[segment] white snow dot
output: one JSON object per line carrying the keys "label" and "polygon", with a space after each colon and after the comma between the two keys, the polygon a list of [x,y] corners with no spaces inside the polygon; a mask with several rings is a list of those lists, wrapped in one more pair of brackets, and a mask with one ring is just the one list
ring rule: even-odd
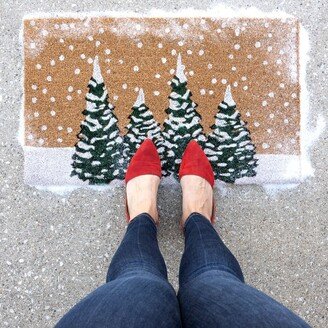
{"label": "white snow dot", "polygon": [[275,146],[280,149],[284,146],[280,143],[279,143]]}
{"label": "white snow dot", "polygon": [[142,42],[138,42],[137,45],[138,48],[142,48],[143,47],[143,43]]}
{"label": "white snow dot", "polygon": [[205,95],[206,94],[206,90],[204,89],[200,89],[200,93],[201,95]]}
{"label": "white snow dot", "polygon": [[267,49],[268,52],[271,52],[273,48],[272,46],[268,46]]}
{"label": "white snow dot", "polygon": [[242,81],[246,81],[247,79],[247,77],[246,76],[242,76],[241,79]]}
{"label": "white snow dot", "polygon": [[34,112],[33,116],[34,114],[34,117],[38,118],[36,117],[39,117],[40,114],[38,113],[40,112]]}
{"label": "white snow dot", "polygon": [[109,55],[111,52],[111,50],[107,48],[108,49],[105,49],[104,53],[105,51],[105,54]]}
{"label": "white snow dot", "polygon": [[183,46],[184,44],[184,43],[181,39],[178,43],[179,46]]}
{"label": "white snow dot", "polygon": [[125,62],[121,59],[120,58],[118,62],[120,63],[118,64],[123,64]]}
{"label": "white snow dot", "polygon": [[70,127],[68,127],[67,130],[68,133],[72,133],[73,129]]}
{"label": "white snow dot", "polygon": [[41,64],[36,64],[36,68],[39,69],[43,68],[42,67]]}
{"label": "white snow dot", "polygon": [[213,65],[209,63],[207,67],[209,68],[207,69],[212,69]]}
{"label": "white snow dot", "polygon": [[122,88],[125,89],[127,89],[127,84],[125,82],[123,85],[122,83]]}
{"label": "white snow dot", "polygon": [[193,53],[192,50],[188,49],[187,52],[188,55],[191,55]]}
{"label": "white snow dot", "polygon": [[267,22],[266,21],[264,25],[267,29],[269,27],[269,23]]}
{"label": "white snow dot", "polygon": [[51,75],[47,76],[46,80],[50,82],[52,81],[52,77],[50,76]]}
{"label": "white snow dot", "polygon": [[234,49],[238,50],[242,47],[238,44],[235,44],[234,47]]}
{"label": "white snow dot", "polygon": [[42,125],[40,129],[42,130],[40,131],[46,131],[47,130],[47,126],[46,125]]}
{"label": "white snow dot", "polygon": [[254,125],[255,127],[259,127],[260,125],[260,123],[256,121],[255,120]]}
{"label": "white snow dot", "polygon": [[92,37],[91,35],[87,37],[89,41],[93,41],[94,40],[93,35]]}
{"label": "white snow dot", "polygon": [[140,91],[139,90],[139,87],[135,87],[134,90],[136,92]]}
{"label": "white snow dot", "polygon": [[292,98],[296,99],[297,98],[297,94],[296,93],[292,93],[291,97],[292,95]]}
{"label": "white snow dot", "polygon": [[159,49],[163,48],[163,44],[162,43],[158,43],[158,48],[161,48]]}
{"label": "white snow dot", "polygon": [[45,88],[43,88],[42,91],[43,94],[46,94],[47,93],[47,89]]}
{"label": "white snow dot", "polygon": [[38,142],[40,145],[44,144],[44,139],[40,138],[39,140],[38,138]]}
{"label": "white snow dot", "polygon": [[72,96],[71,95],[67,95],[66,98],[69,102],[70,101],[72,100]]}
{"label": "white snow dot", "polygon": [[37,98],[35,97],[32,98],[32,103],[36,103],[37,102]]}
{"label": "white snow dot", "polygon": [[247,112],[246,113],[247,118],[248,117],[252,116],[251,115],[249,111]]}
{"label": "white snow dot", "polygon": [[77,93],[80,94],[82,93],[82,90],[78,89],[80,90],[77,90]]}
{"label": "white snow dot", "polygon": [[59,41],[60,43],[64,43],[64,39],[62,38],[60,38]]}
{"label": "white snow dot", "polygon": [[51,60],[50,63],[51,66],[55,66],[55,60]]}
{"label": "white snow dot", "polygon": [[133,68],[134,72],[138,72],[139,71],[139,67],[138,66],[134,66]]}
{"label": "white snow dot", "polygon": [[73,86],[69,86],[68,89],[69,92],[73,92],[74,89]]}
{"label": "white snow dot", "polygon": [[57,142],[60,143],[64,142],[63,141],[63,139],[61,138],[57,138]]}
{"label": "white snow dot", "polygon": [[167,59],[164,57],[162,57],[161,60],[163,64],[167,62]]}
{"label": "white snow dot", "polygon": [[248,90],[248,86],[247,85],[243,87],[243,90],[246,90],[244,91]]}
{"label": "white snow dot", "polygon": [[254,57],[250,54],[248,54],[247,57],[248,59],[252,59]]}
{"label": "white snow dot", "polygon": [[87,60],[88,63],[91,64],[93,63],[93,58],[89,57]]}
{"label": "white snow dot", "polygon": [[257,48],[260,48],[261,46],[261,42],[257,41],[255,44],[256,49]]}
{"label": "white snow dot", "polygon": [[262,104],[263,107],[267,106],[268,102],[267,104],[267,101],[263,101]]}
{"label": "white snow dot", "polygon": [[285,102],[284,105],[284,107],[288,107],[289,106],[289,102]]}
{"label": "white snow dot", "polygon": [[274,92],[271,92],[267,95],[271,98],[274,98],[274,94],[275,96]]}
{"label": "white snow dot", "polygon": [[87,56],[83,53],[80,55],[81,59],[85,59],[86,57]]}
{"label": "white snow dot", "polygon": [[241,29],[237,28],[235,30],[235,35],[238,36],[240,35],[240,30]]}
{"label": "white snow dot", "polygon": [[30,44],[30,48],[33,49],[37,48],[36,47],[36,43],[35,42],[31,42]]}
{"label": "white snow dot", "polygon": [[232,71],[236,71],[237,69],[234,65],[231,69]]}
{"label": "white snow dot", "polygon": [[270,148],[270,145],[266,143],[262,143],[262,148],[265,149]]}
{"label": "white snow dot", "polygon": [[277,59],[276,63],[279,65],[282,64],[282,60],[281,59]]}
{"label": "white snow dot", "polygon": [[216,31],[217,33],[221,33],[222,31],[219,27]]}
{"label": "white snow dot", "polygon": [[53,110],[51,110],[50,113],[51,116],[55,116],[56,114],[57,113]]}
{"label": "white snow dot", "polygon": [[65,57],[64,55],[60,55],[59,58],[60,61],[62,61],[66,58]]}
{"label": "white snow dot", "polygon": [[271,134],[272,133],[272,129],[268,128],[270,129],[267,129],[267,133]]}
{"label": "white snow dot", "polygon": [[273,119],[275,115],[272,113],[268,116],[272,119]]}
{"label": "white snow dot", "polygon": [[113,98],[116,102],[119,98],[119,96],[118,95],[114,95]]}
{"label": "white snow dot", "polygon": [[55,97],[51,97],[50,100],[51,102],[55,102]]}
{"label": "white snow dot", "polygon": [[43,36],[47,36],[49,33],[47,30],[43,29],[41,32]]}
{"label": "white snow dot", "polygon": [[170,68],[170,74],[174,74],[175,72],[176,71],[172,68],[171,70]]}
{"label": "white snow dot", "polygon": [[227,82],[227,80],[226,79],[222,79],[221,82],[222,84],[226,84]]}
{"label": "white snow dot", "polygon": [[100,27],[98,31],[99,31],[100,34],[103,34],[105,30],[103,29],[105,28]]}
{"label": "white snow dot", "polygon": [[297,143],[295,142],[297,141],[293,138],[289,141],[293,144]]}
{"label": "white snow dot", "polygon": [[238,82],[236,80],[233,84],[234,87],[237,87],[238,86]]}
{"label": "white snow dot", "polygon": [[59,131],[63,130],[63,127],[62,126],[58,126],[57,128]]}
{"label": "white snow dot", "polygon": [[178,52],[174,49],[173,50],[172,48],[171,53],[174,57],[177,53]]}
{"label": "white snow dot", "polygon": [[281,75],[281,71],[277,71],[276,73],[279,77]]}
{"label": "white snow dot", "polygon": [[234,57],[234,55],[233,54],[229,54],[228,57],[229,59],[233,59]]}
{"label": "white snow dot", "polygon": [[283,55],[285,53],[284,50],[280,50],[279,53],[281,55]]}
{"label": "white snow dot", "polygon": [[189,25],[190,24],[184,23],[183,26],[184,29],[188,29]]}
{"label": "white snow dot", "polygon": [[285,88],[285,84],[284,83],[280,83],[279,86],[281,88]]}
{"label": "white snow dot", "polygon": [[31,20],[30,23],[31,26],[35,26],[35,21],[33,20]]}
{"label": "white snow dot", "polygon": [[271,38],[272,38],[273,34],[272,36],[272,33],[268,33],[268,37]]}
{"label": "white snow dot", "polygon": [[213,95],[214,93],[214,91],[213,90],[209,90],[209,95]]}
{"label": "white snow dot", "polygon": [[190,70],[192,71],[189,71],[189,75],[192,76],[194,75],[194,71]]}
{"label": "white snow dot", "polygon": [[30,87],[34,90],[37,90],[38,86],[37,88],[37,85],[34,84]]}
{"label": "white snow dot", "polygon": [[81,72],[79,68],[76,68],[74,72],[76,75],[80,74],[80,72]]}
{"label": "white snow dot", "polygon": [[202,48],[201,51],[200,49],[198,53],[200,57],[201,56],[204,54],[204,50]]}
{"label": "white snow dot", "polygon": [[212,78],[211,82],[213,83],[211,84],[216,84],[217,83],[217,79],[216,78]]}
{"label": "white snow dot", "polygon": [[161,76],[158,72],[156,75],[155,73],[155,78],[158,78],[158,80]]}
{"label": "white snow dot", "polygon": [[136,24],[135,26],[136,30],[140,31],[141,29],[141,25],[140,24]]}
{"label": "white snow dot", "polygon": [[98,39],[95,43],[96,47],[99,47],[101,43]]}
{"label": "white snow dot", "polygon": [[286,117],[286,119],[284,119],[284,123],[287,124],[289,123],[289,121]]}
{"label": "white snow dot", "polygon": [[35,137],[31,134],[29,134],[27,138],[29,140],[33,140],[34,138]]}
{"label": "white snow dot", "polygon": [[155,96],[161,95],[160,94],[160,92],[156,90],[156,91],[153,92]]}
{"label": "white snow dot", "polygon": [[170,28],[166,27],[168,28],[165,28],[165,33],[169,33],[171,31]]}
{"label": "white snow dot", "polygon": [[266,66],[268,65],[268,61],[264,60],[266,61],[263,61],[263,65]]}
{"label": "white snow dot", "polygon": [[69,47],[69,50],[73,51],[74,50],[74,46],[73,45],[69,45],[68,49]]}

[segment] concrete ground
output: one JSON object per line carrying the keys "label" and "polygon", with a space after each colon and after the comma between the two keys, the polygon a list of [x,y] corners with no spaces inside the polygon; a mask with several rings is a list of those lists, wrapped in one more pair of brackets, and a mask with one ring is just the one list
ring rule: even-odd
{"label": "concrete ground", "polygon": [[[198,0],[107,1],[97,0],[75,2],[71,0],[34,1],[9,0],[0,4],[1,65],[0,84],[0,234],[1,242],[0,275],[1,279],[0,300],[0,327],[51,327],[79,299],[104,282],[107,266],[123,235],[125,227],[123,198],[124,190],[118,187],[113,193],[101,193],[90,190],[78,190],[66,198],[24,185],[22,177],[23,163],[22,150],[17,141],[18,119],[22,99],[21,76],[22,58],[18,35],[23,14],[34,11],[94,11],[130,9],[141,12],[153,7],[169,9],[192,6],[200,9]],[[327,198],[327,136],[323,134],[311,153],[315,169],[315,178],[311,178],[296,188],[279,194],[274,197],[268,195],[261,187],[251,186],[228,187],[226,195],[217,190],[216,197],[219,219],[217,227],[225,241],[240,261],[248,283],[267,293],[293,310],[315,327],[328,327],[327,301],[328,297],[327,224],[328,213]],[[328,106],[326,85],[328,36],[327,26],[328,6],[325,0],[249,1],[235,0],[226,2],[237,6],[254,5],[265,11],[280,9],[299,17],[310,34],[312,49],[307,73],[310,92],[313,122],[320,113],[327,119],[326,110]],[[161,222],[159,237],[160,245],[168,266],[170,282],[177,288],[178,265],[183,248],[183,239],[178,228],[181,201],[180,190],[162,186],[159,196]],[[212,1],[202,0],[201,8],[208,8]]]}

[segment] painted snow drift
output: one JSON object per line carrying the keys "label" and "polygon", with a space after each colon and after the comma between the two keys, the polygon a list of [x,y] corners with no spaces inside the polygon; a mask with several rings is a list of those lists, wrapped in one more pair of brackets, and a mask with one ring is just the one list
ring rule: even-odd
{"label": "painted snow drift", "polygon": [[[211,17],[203,18],[125,18],[89,17],[88,19],[70,18],[24,19],[24,134],[25,180],[28,184],[41,186],[102,185],[123,180],[129,161],[145,138],[153,139],[161,158],[163,176],[176,178],[184,149],[190,140],[195,140],[202,146],[212,165],[217,181],[228,183],[295,183],[302,179],[300,143],[300,101],[298,20],[292,19],[227,19]],[[286,33],[280,34],[282,25]]]}

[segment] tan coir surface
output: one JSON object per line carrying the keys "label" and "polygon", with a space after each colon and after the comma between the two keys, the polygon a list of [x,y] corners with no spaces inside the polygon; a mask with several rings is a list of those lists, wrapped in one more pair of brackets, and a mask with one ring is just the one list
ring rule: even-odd
{"label": "tan coir surface", "polygon": [[231,19],[199,18],[115,18],[96,17],[87,19],[69,18],[54,18],[28,19],[24,21],[24,32],[25,144],[29,146],[56,147],[73,147],[76,141],[85,106],[85,95],[88,90],[87,86],[92,73],[94,56],[98,55],[101,69],[109,95],[109,100],[114,106],[122,133],[139,88],[144,88],[147,103],[159,122],[163,122],[171,89],[168,83],[173,76],[178,53],[181,53],[189,88],[198,107],[204,129],[208,132],[227,85],[231,83],[233,96],[242,117],[247,122],[258,153],[283,154],[299,154],[300,107],[299,94],[299,22],[294,19],[253,19],[249,18]]}

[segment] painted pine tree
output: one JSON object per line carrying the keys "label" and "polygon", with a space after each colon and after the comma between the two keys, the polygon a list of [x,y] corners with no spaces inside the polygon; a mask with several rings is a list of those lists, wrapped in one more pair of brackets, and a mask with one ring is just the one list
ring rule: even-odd
{"label": "painted pine tree", "polygon": [[118,121],[113,111],[115,107],[108,102],[108,95],[101,72],[97,56],[96,55],[93,66],[93,74],[88,85],[89,91],[86,95],[86,109],[82,112],[85,117],[80,126],[80,132],[78,135],[78,140],[75,146],[75,152],[72,158],[73,159],[71,176],[76,176],[83,181],[87,181],[91,184],[105,184],[117,178],[122,179],[124,174],[122,154],[123,146],[123,139],[120,135],[117,123]]}
{"label": "painted pine tree", "polygon": [[164,147],[163,145],[164,143],[161,131],[160,124],[155,120],[153,115],[145,103],[145,98],[143,89],[140,89],[137,99],[132,108],[132,112],[128,117],[130,121],[126,128],[127,131],[124,137],[124,152],[126,161],[128,162],[134,154],[141,144],[146,138],[150,138],[156,146],[159,154],[162,159],[163,155]]}
{"label": "painted pine tree", "polygon": [[257,165],[257,159],[254,158],[255,152],[255,147],[251,140],[250,133],[245,122],[241,118],[241,116],[232,97],[230,84],[226,90],[224,100],[219,106],[217,114],[215,116],[215,122],[211,127],[212,131],[208,136],[205,148],[205,151],[212,165],[215,174],[215,178],[230,183],[234,183],[236,179],[244,177],[251,177],[256,175],[255,169]]}
{"label": "painted pine tree", "polygon": [[181,54],[178,55],[176,72],[171,82],[172,91],[169,97],[169,106],[165,111],[168,115],[163,124],[163,136],[165,141],[163,166],[164,164],[165,175],[169,175],[173,173],[174,176],[177,177],[182,155],[189,141],[193,139],[199,142],[202,147],[205,143],[206,138],[205,138],[202,125],[200,124],[201,118],[200,114],[196,111],[197,104],[191,100],[192,93],[187,87],[187,79],[184,73],[184,66],[181,61]]}

